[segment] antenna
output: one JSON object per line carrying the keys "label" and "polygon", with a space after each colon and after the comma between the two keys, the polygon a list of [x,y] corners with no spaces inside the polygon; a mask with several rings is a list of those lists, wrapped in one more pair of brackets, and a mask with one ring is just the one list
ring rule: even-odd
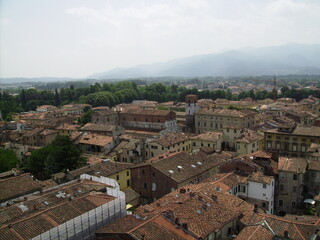
{"label": "antenna", "polygon": [[274,97],[274,101],[275,103],[277,99],[277,95],[276,84],[276,77],[274,77],[274,87],[273,91]]}

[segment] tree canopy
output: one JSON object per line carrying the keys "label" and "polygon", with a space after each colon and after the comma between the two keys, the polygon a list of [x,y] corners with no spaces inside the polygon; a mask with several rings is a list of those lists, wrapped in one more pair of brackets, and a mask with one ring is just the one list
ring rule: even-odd
{"label": "tree canopy", "polygon": [[9,149],[0,149],[0,172],[3,172],[8,171],[17,166],[19,160],[14,151]]}
{"label": "tree canopy", "polygon": [[81,156],[81,152],[71,140],[66,136],[58,136],[54,142],[46,147],[40,149],[33,152],[27,163],[26,169],[33,173],[37,178],[41,179],[45,179],[50,178],[51,175],[58,172],[68,170],[66,169],[72,170],[80,167],[85,164],[85,159]]}

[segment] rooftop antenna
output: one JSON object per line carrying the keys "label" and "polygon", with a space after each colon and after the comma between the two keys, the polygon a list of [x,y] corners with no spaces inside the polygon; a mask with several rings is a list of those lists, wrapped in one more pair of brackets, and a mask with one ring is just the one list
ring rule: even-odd
{"label": "rooftop antenna", "polygon": [[273,91],[274,97],[274,101],[275,103],[277,99],[277,95],[276,84],[276,77],[274,77],[274,87]]}

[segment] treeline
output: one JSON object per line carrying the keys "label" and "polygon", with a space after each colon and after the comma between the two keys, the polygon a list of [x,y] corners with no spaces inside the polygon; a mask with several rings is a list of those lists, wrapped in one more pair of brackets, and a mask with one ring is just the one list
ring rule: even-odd
{"label": "treeline", "polygon": [[[231,89],[211,90],[199,90],[195,88],[189,89],[183,86],[173,85],[167,85],[160,83],[154,83],[147,85],[138,86],[136,81],[123,81],[114,83],[96,83],[89,86],[76,88],[72,85],[66,88],[56,89],[54,91],[48,90],[41,90],[33,89],[23,90],[17,95],[13,96],[5,92],[0,93],[0,107],[4,120],[14,112],[29,111],[34,110],[41,105],[53,105],[58,106],[73,103],[85,103],[90,104],[94,107],[101,106],[107,106],[112,107],[120,103],[130,103],[134,100],[146,100],[162,102],[171,101],[177,102],[184,101],[186,95],[191,94],[199,95],[199,99],[211,99],[215,100],[218,98],[232,100],[240,100],[249,97],[255,100],[262,100],[268,98],[273,99],[273,92],[264,90],[258,91],[251,90],[249,91],[244,91],[239,94],[232,94]],[[283,97],[288,97],[293,98],[299,101],[304,98],[311,96],[320,98],[320,90],[304,89],[300,90],[289,88],[285,85],[281,90],[282,93],[277,96],[278,98]]]}

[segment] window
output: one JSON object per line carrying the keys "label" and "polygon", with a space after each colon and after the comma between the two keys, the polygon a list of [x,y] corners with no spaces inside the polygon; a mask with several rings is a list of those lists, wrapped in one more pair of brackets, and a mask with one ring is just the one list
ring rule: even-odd
{"label": "window", "polygon": [[301,146],[301,151],[304,152],[306,151],[306,147],[303,143]]}
{"label": "window", "polygon": [[266,203],[264,201],[262,204],[263,209],[264,208],[266,208]]}
{"label": "window", "polygon": [[152,191],[156,191],[156,183],[152,183]]}
{"label": "window", "polygon": [[283,200],[279,200],[279,205],[281,208],[284,204],[284,201]]}
{"label": "window", "polygon": [[145,174],[145,170],[143,168],[141,171],[142,174]]}
{"label": "window", "polygon": [[196,146],[196,144],[197,143],[193,142],[193,146]]}
{"label": "window", "polygon": [[154,177],[156,177],[156,173],[153,172],[152,175]]}
{"label": "window", "polygon": [[127,183],[127,187],[131,186],[130,185],[130,180],[128,178]]}
{"label": "window", "polygon": [[270,149],[272,148],[272,143],[273,142],[269,141],[267,143],[267,148]]}
{"label": "window", "polygon": [[116,179],[119,180],[119,175],[118,176],[117,174]]}
{"label": "window", "polygon": [[144,189],[147,189],[147,183],[144,183]]}
{"label": "window", "polygon": [[297,181],[296,180],[298,179],[298,175],[297,174],[293,174],[293,180]]}
{"label": "window", "polygon": [[266,188],[267,187],[265,182],[264,184],[263,182],[263,188]]}
{"label": "window", "polygon": [[292,192],[296,193],[297,191],[297,186],[293,186],[292,188]]}
{"label": "window", "polygon": [[296,202],[292,202],[292,207],[295,208],[296,206]]}
{"label": "window", "polygon": [[284,191],[284,185],[282,184],[280,184],[280,191]]}
{"label": "window", "polygon": [[129,169],[127,172],[127,176],[131,175],[130,174]]}
{"label": "window", "polygon": [[292,146],[292,150],[295,151],[297,151],[297,144],[293,144]]}

